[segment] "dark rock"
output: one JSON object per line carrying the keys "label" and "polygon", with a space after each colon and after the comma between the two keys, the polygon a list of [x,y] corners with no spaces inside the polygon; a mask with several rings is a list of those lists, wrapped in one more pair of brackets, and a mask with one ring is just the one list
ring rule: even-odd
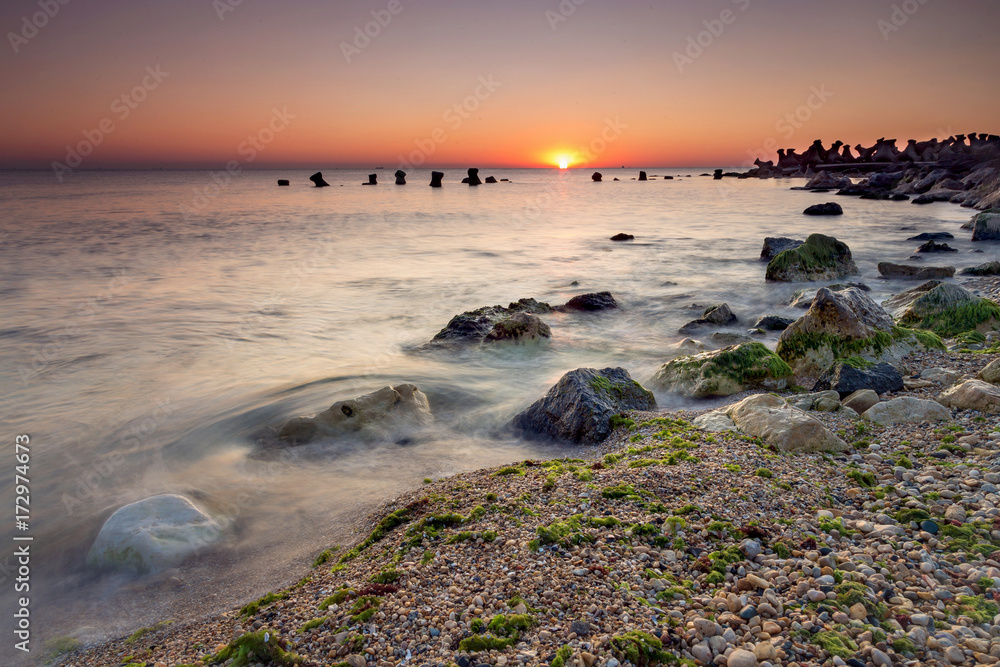
{"label": "dark rock", "polygon": [[936,535],[939,531],[939,526],[935,521],[931,520],[925,520],[919,523],[921,530],[922,530],[932,535]]}
{"label": "dark rock", "polygon": [[744,620],[750,620],[755,617],[759,615],[756,607],[752,605],[748,605],[742,609],[739,613],[740,618]]}
{"label": "dark rock", "polygon": [[714,180],[721,180],[723,177],[723,169],[715,169],[713,175]]}
{"label": "dark rock", "polygon": [[442,179],[445,173],[437,171],[432,171],[431,178],[430,187],[442,187]]}
{"label": "dark rock", "polygon": [[909,241],[922,241],[946,239],[953,239],[954,237],[951,233],[945,232],[926,233],[926,232],[906,239]]}
{"label": "dark rock", "polygon": [[431,340],[432,344],[451,343],[477,343],[482,341],[493,329],[498,322],[520,312],[524,312],[536,314],[552,312],[552,308],[548,304],[539,302],[533,299],[522,299],[517,302],[512,302],[506,308],[500,305],[484,307],[457,315]]}
{"label": "dark rock", "polygon": [[922,205],[937,202],[945,202],[950,200],[955,194],[953,191],[940,191],[936,192],[923,194],[915,198],[910,202],[913,204]]}
{"label": "dark rock", "polygon": [[289,186],[290,184],[290,180],[280,179],[277,182],[278,186]]}
{"label": "dark rock", "polygon": [[973,230],[971,241],[996,240],[1000,240],[1000,209],[992,209],[979,213],[974,216],[970,222]]}
{"label": "dark rock", "polygon": [[493,184],[497,183],[497,179],[493,176],[490,176],[485,179],[485,183],[489,184]]}
{"label": "dark rock", "polygon": [[635,237],[630,234],[620,233],[610,238],[610,240],[615,241],[625,241],[634,240]]}
{"label": "dark rock", "polygon": [[591,631],[590,625],[588,622],[581,620],[574,620],[570,627],[570,632],[576,634],[581,637],[588,636]]}
{"label": "dark rock", "polygon": [[326,187],[330,185],[323,178],[321,172],[317,172],[310,177],[310,181],[314,183],[316,187]]}
{"label": "dark rock", "polygon": [[551,338],[551,328],[534,314],[522,311],[500,320],[495,323],[490,331],[484,338],[484,342],[509,341],[519,343],[546,338]]}
{"label": "dark rock", "polygon": [[796,248],[802,245],[805,241],[782,237],[766,237],[761,251],[760,258],[763,261],[770,261],[776,255],[785,250],[792,248]]}
{"label": "dark rock", "polygon": [[599,172],[594,172],[592,176],[592,180],[595,182],[601,182],[603,177],[603,175]]}
{"label": "dark rock", "polygon": [[647,175],[645,171],[640,171],[639,174],[638,180],[641,181],[647,181]]}
{"label": "dark rock", "polygon": [[463,182],[467,182],[470,186],[477,186],[482,184],[478,174],[479,170],[476,168],[468,168],[468,176],[467,180],[463,180]]}
{"label": "dark rock", "polygon": [[782,331],[792,324],[794,319],[771,315],[760,317],[753,326],[754,329],[762,329],[768,331]]}
{"label": "dark rock", "polygon": [[870,389],[879,394],[891,391],[901,391],[904,387],[902,376],[896,368],[885,362],[875,364],[861,363],[857,367],[853,366],[847,361],[839,360],[827,369],[814,385],[812,391],[818,391],[835,390],[839,392],[842,399],[855,392],[862,389]]}
{"label": "dark rock", "polygon": [[402,170],[397,170],[394,175],[395,177],[395,184],[400,185],[405,185],[406,183],[405,176],[406,178],[406,173]]}
{"label": "dark rock", "polygon": [[985,276],[1000,275],[1000,261],[993,261],[962,269],[959,273],[962,275]]}
{"label": "dark rock", "polygon": [[547,439],[584,444],[595,444],[603,441],[610,432],[609,420],[613,416],[629,410],[654,410],[656,405],[653,395],[633,380],[625,369],[619,368],[592,369],[582,368],[567,373],[549,391],[544,397],[513,418],[508,424],[512,430],[529,439]]}
{"label": "dark rock", "polygon": [[664,180],[672,180],[675,178],[672,176],[663,176]]}
{"label": "dark rock", "polygon": [[880,262],[877,266],[880,274],[887,278],[896,278],[918,280],[927,280],[941,278],[953,277],[955,273],[955,267],[919,267],[888,262]]}
{"label": "dark rock", "polygon": [[843,215],[843,210],[841,205],[835,202],[828,202],[823,204],[817,204],[810,206],[803,211],[804,215]]}
{"label": "dark rock", "polygon": [[377,185],[377,174],[369,174],[368,178],[368,182],[364,183],[361,184],[363,185]]}
{"label": "dark rock", "polygon": [[921,253],[957,252],[957,249],[952,248],[946,244],[938,243],[933,240],[928,240],[918,248],[916,252]]}
{"label": "dark rock", "polygon": [[565,304],[557,309],[565,311],[596,311],[619,308],[619,306],[611,293],[606,291],[597,293],[589,293],[573,297]]}
{"label": "dark rock", "polygon": [[705,310],[702,317],[686,324],[679,329],[679,333],[686,335],[708,326],[724,326],[735,323],[739,320],[732,312],[727,303],[712,306]]}
{"label": "dark rock", "polygon": [[890,201],[907,201],[910,199],[909,195],[901,193],[894,193],[889,198]]}

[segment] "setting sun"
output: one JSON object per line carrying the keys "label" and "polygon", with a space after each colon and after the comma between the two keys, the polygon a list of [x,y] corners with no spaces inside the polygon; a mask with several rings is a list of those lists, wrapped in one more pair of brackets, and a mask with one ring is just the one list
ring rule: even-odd
{"label": "setting sun", "polygon": [[558,165],[560,169],[567,169],[569,165],[569,160],[566,156],[562,156],[558,158]]}

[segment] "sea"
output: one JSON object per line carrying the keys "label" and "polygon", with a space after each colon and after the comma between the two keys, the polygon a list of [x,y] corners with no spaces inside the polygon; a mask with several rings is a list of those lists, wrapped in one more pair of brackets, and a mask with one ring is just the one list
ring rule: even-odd
{"label": "sea", "polygon": [[[393,184],[392,170],[323,170],[330,187],[313,188],[308,171],[76,171],[58,182],[50,171],[0,171],[0,413],[5,444],[0,450],[0,489],[11,514],[0,522],[0,607],[3,611],[0,663],[43,660],[46,642],[69,635],[88,642],[119,636],[159,621],[182,621],[224,611],[304,577],[319,551],[354,540],[358,523],[378,505],[440,476],[536,457],[568,455],[572,448],[520,441],[501,428],[572,368],[622,366],[642,383],[664,362],[667,348],[683,338],[677,329],[715,303],[728,302],[744,331],[761,315],[800,316],[788,304],[799,285],[766,283],[760,253],[764,237],[825,233],[846,242],[877,301],[913,285],[879,278],[877,261],[906,261],[920,244],[906,239],[924,232],[951,231],[957,252],[918,261],[962,267],[997,258],[997,245],[970,243],[969,210],[945,202],[920,206],[790,190],[804,180],[712,179],[709,169],[645,168],[650,180],[637,181],[639,168],[606,168],[602,183],[591,180],[592,169],[481,169],[480,176],[507,180],[473,187],[461,183],[465,171],[446,168],[443,188],[430,188],[430,170],[413,170],[405,186]],[[96,571],[86,565],[87,554],[104,521],[122,505],[165,492],[186,495],[226,526],[225,539],[168,571],[142,576]],[[435,422],[405,441],[345,440],[261,457],[254,438],[292,416],[317,414],[335,402],[401,383],[413,383],[428,396]],[[542,344],[428,350],[425,345],[456,313],[528,297],[557,305],[578,294],[609,290],[622,307],[611,312],[546,314],[553,338]],[[31,656],[12,651],[18,563],[13,548],[30,543]],[[15,437],[30,436],[30,508],[26,530],[14,523]],[[844,205],[842,217],[809,217],[802,209],[829,200]],[[661,408],[704,406],[669,394],[658,394]],[[635,235],[634,242],[611,242],[617,232]],[[361,185],[376,172],[379,185]]]}

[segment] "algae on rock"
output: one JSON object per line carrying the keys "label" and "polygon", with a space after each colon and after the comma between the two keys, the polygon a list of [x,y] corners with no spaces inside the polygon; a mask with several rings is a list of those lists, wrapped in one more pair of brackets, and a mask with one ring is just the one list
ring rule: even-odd
{"label": "algae on rock", "polygon": [[821,234],[813,234],[808,237],[803,245],[781,251],[768,263],[765,276],[768,281],[793,282],[801,282],[833,279],[845,276],[861,274],[848,246],[835,238]]}
{"label": "algae on rock", "polygon": [[760,342],[748,342],[714,351],[674,359],[663,365],[646,383],[650,386],[694,397],[728,396],[752,388],[784,390],[793,378],[791,367],[773,352]]}

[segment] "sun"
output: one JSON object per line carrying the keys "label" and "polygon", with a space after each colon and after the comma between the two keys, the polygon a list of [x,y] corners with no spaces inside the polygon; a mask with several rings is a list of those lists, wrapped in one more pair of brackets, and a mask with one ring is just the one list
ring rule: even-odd
{"label": "sun", "polygon": [[558,165],[559,169],[564,170],[568,168],[569,164],[569,158],[565,156],[560,156],[558,159]]}

